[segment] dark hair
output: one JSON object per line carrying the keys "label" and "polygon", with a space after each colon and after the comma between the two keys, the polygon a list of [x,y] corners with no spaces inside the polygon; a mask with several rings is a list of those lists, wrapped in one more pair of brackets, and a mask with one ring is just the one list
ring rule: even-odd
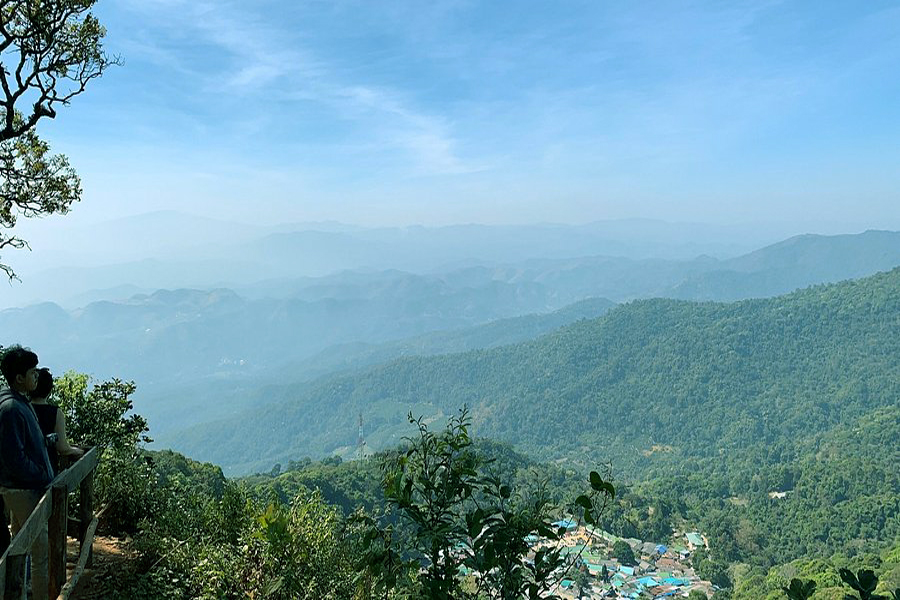
{"label": "dark hair", "polygon": [[45,367],[38,370],[38,381],[37,386],[34,391],[29,395],[33,398],[45,398],[49,396],[53,389],[53,377],[49,369]]}
{"label": "dark hair", "polygon": [[15,386],[16,375],[24,375],[28,370],[37,366],[39,362],[37,355],[29,349],[21,347],[19,344],[6,348],[0,361],[0,371],[10,386]]}

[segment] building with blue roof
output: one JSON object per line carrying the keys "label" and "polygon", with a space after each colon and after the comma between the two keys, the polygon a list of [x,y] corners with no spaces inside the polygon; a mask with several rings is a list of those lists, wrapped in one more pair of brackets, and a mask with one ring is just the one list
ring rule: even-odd
{"label": "building with blue roof", "polygon": [[577,528],[577,522],[571,519],[563,519],[552,523],[552,526],[563,529],[572,530]]}

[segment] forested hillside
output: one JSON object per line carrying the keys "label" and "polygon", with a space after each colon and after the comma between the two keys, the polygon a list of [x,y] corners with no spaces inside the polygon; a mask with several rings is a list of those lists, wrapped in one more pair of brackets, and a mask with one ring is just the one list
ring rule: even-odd
{"label": "forested hillside", "polygon": [[[600,319],[579,322],[530,343],[437,357],[412,357],[372,368],[361,374],[329,378],[305,387],[270,386],[259,399],[272,401],[272,407],[242,415],[240,419],[197,430],[183,445],[189,453],[232,467],[257,457],[270,465],[286,457],[321,456],[356,442],[357,414],[364,413],[368,443],[373,447],[403,432],[406,413],[449,414],[464,404],[471,406],[477,433],[508,441],[535,455],[588,462],[609,458],[631,477],[641,478],[671,464],[696,464],[706,469],[720,457],[736,453],[753,460],[792,459],[801,444],[810,444],[833,428],[851,425],[876,409],[893,406],[899,390],[900,269],[866,279],[809,289],[778,298],[725,304],[656,300],[638,301],[616,308]],[[263,430],[284,441],[273,449]]]}
{"label": "forested hillside", "polygon": [[319,375],[350,369],[356,369],[382,363],[405,356],[420,356],[461,352],[477,349],[490,348],[526,341],[578,320],[596,318],[615,306],[614,302],[601,298],[588,298],[550,313],[526,315],[493,321],[483,325],[433,332],[397,341],[378,344],[355,343],[331,347],[305,360],[285,366],[282,371],[299,374],[302,379],[313,379]]}
{"label": "forested hillside", "polygon": [[272,386],[261,397],[277,402],[240,418],[197,430],[183,443],[188,454],[237,469],[268,468],[276,462],[355,451],[358,413],[364,414],[366,439],[371,449],[393,446],[408,431],[404,415],[447,416],[463,405],[471,406],[475,434],[513,443],[517,449],[545,460],[563,459],[580,470],[610,459],[620,482],[631,482],[645,502],[630,520],[637,526],[654,512],[645,509],[657,503],[663,513],[677,515],[706,528],[721,566],[741,561],[763,568],[798,558],[877,548],[900,537],[900,408],[900,269],[861,280],[811,288],[779,298],[724,304],[658,300],[638,301],[615,308],[602,318],[576,323],[532,342],[453,355],[402,359],[352,376],[334,377],[303,388]]}

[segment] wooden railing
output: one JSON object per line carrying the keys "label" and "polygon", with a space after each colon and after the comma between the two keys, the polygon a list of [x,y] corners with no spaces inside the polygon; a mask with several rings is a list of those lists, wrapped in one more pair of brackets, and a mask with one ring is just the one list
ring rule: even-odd
{"label": "wooden railing", "polygon": [[[48,530],[48,598],[68,599],[85,567],[90,566],[92,544],[98,521],[93,512],[93,475],[98,463],[98,448],[92,448],[71,466],[56,477],[6,551],[0,558],[0,589],[4,600],[17,600],[25,598],[25,558],[46,523]],[[79,490],[79,516],[73,523],[77,528],[76,536],[80,545],[80,555],[75,568],[67,581],[66,561],[68,517],[68,497],[75,489]]]}

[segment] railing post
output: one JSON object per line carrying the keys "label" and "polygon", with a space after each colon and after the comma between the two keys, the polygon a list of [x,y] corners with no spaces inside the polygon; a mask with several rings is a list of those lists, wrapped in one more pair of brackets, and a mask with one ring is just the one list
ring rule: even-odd
{"label": "railing post", "polygon": [[[46,576],[50,599],[70,597],[91,555],[91,544],[98,522],[93,515],[93,473],[98,461],[97,449],[91,449],[78,461],[59,475],[39,501],[10,543],[9,548],[0,557],[0,600],[25,600],[25,558],[39,536],[43,536],[46,528],[48,561]],[[67,555],[68,494],[73,491],[79,486],[81,505],[79,512],[82,519],[78,526],[78,533],[81,548],[77,564],[73,570],[71,579],[67,581],[66,559]]]}
{"label": "railing post", "polygon": [[[83,549],[87,530],[93,518],[93,506],[94,502],[93,489],[94,471],[92,470],[82,481],[79,488],[80,498],[78,537],[79,541],[79,550]],[[88,568],[92,567],[92,547],[89,551],[86,565]]]}
{"label": "railing post", "polygon": [[26,559],[24,554],[20,555],[7,555],[6,562],[6,570],[3,594],[3,598],[9,600],[17,600],[25,598],[25,569]]}
{"label": "railing post", "polygon": [[52,486],[51,511],[48,523],[48,568],[49,598],[57,598],[66,580],[67,520],[68,490],[64,484]]}

